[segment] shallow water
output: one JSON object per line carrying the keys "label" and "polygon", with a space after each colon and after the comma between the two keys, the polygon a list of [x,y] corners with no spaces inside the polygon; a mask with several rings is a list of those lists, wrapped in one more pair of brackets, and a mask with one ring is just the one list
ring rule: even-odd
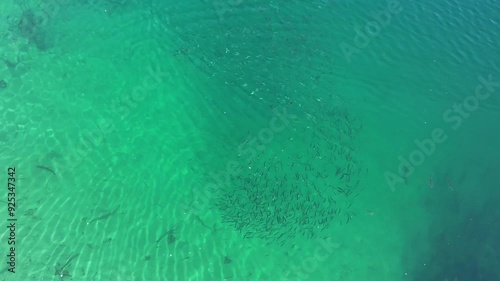
{"label": "shallow water", "polygon": [[[16,167],[16,174],[1,178],[16,177],[16,274],[7,265],[0,273],[7,280],[263,280],[498,280],[500,222],[498,183],[500,105],[499,4],[492,0],[431,2],[343,1],[191,1],[179,3],[98,0],[94,1],[68,0],[59,2],[9,1],[0,5],[6,16],[0,25],[0,80],[6,83],[0,90],[0,140],[3,168]],[[11,231],[3,231],[0,240],[7,241]],[[6,190],[0,198],[3,203],[11,197]]]}

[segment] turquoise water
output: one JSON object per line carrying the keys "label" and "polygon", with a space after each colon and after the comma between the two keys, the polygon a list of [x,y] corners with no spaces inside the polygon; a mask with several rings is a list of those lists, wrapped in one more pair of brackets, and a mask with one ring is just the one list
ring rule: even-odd
{"label": "turquoise water", "polygon": [[[12,1],[1,2],[0,40],[0,159],[4,170],[15,166],[16,269],[2,261],[1,280],[270,280],[392,280],[424,281],[500,280],[500,234],[499,153],[500,79],[500,4],[494,1],[400,2],[374,1],[190,1],[178,2],[117,0]],[[11,252],[8,240],[13,234],[5,228],[0,235],[1,253]],[[13,197],[4,189],[1,215],[7,227],[7,201]],[[6,172],[1,178],[6,184],[10,176]]]}

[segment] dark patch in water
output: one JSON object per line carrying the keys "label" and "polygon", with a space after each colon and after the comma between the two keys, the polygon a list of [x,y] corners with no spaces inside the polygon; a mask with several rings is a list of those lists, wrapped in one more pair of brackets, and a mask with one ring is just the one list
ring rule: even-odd
{"label": "dark patch in water", "polygon": [[[498,198],[491,197],[489,201],[483,202],[483,208],[469,209],[466,214],[462,214],[460,219],[448,217],[444,221],[437,219],[434,224],[436,232],[431,235],[431,244],[432,252],[419,257],[415,263],[403,265],[413,267],[410,271],[413,280],[424,280],[437,281],[446,280],[453,281],[455,277],[457,280],[490,281],[500,280],[500,244],[499,240],[500,234],[500,212],[497,206]],[[410,252],[417,253],[418,243],[410,246]]]}
{"label": "dark patch in water", "polygon": [[45,51],[49,48],[45,31],[42,28],[41,24],[43,20],[42,18],[38,17],[26,6],[23,6],[23,12],[21,18],[18,23],[18,28],[22,36],[26,38],[37,47],[40,51]]}

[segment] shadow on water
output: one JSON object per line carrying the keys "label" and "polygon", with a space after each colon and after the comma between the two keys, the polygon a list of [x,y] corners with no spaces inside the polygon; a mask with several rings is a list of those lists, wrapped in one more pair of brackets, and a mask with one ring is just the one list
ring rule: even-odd
{"label": "shadow on water", "polygon": [[43,21],[46,20],[42,16],[35,14],[28,4],[25,0],[17,0],[18,3],[22,9],[22,13],[17,25],[17,28],[21,35],[26,38],[32,43],[41,51],[45,51],[50,48],[47,38],[45,29],[43,27]]}
{"label": "shadow on water", "polygon": [[424,244],[430,245],[427,252],[418,254],[411,264],[403,264],[403,266],[409,266],[412,280],[419,281],[493,281],[500,280],[500,210],[499,206],[500,196],[492,181],[485,181],[475,186],[492,186],[482,190],[481,200],[476,200],[471,196],[462,196],[459,208],[452,211],[446,209],[451,205],[456,205],[456,201],[450,204],[444,200],[439,204],[430,204],[426,206],[432,209],[433,216],[430,225],[429,241],[418,241],[409,246],[408,253],[418,253],[418,249]]}

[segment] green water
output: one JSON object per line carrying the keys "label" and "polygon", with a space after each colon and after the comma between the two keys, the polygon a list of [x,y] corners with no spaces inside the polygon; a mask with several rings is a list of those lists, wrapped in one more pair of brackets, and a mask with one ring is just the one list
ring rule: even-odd
{"label": "green water", "polygon": [[[500,55],[500,4],[494,0],[401,2],[373,1],[214,1],[56,0],[52,1],[10,0],[0,3],[0,159],[5,187],[10,176],[16,178],[16,232],[9,231],[7,201],[14,197],[6,187],[1,195],[3,230],[0,234],[2,263],[0,280],[132,280],[206,281],[216,280],[336,280],[481,281],[500,280],[500,200],[498,167],[500,163]],[[9,237],[15,237],[15,265],[8,265]],[[8,167],[16,167],[16,175],[7,175]]]}

